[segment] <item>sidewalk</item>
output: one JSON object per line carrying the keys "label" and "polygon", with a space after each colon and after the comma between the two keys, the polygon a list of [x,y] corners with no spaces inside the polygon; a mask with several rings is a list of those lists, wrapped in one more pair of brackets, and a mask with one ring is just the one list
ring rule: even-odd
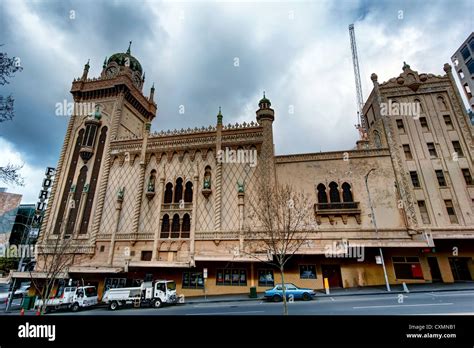
{"label": "sidewalk", "polygon": [[[391,285],[391,292],[387,292],[385,286],[373,286],[354,288],[341,288],[331,290],[329,296],[322,290],[316,290],[316,298],[330,297],[347,296],[375,295],[390,294],[395,294],[406,293],[403,289],[403,285]],[[466,291],[470,290],[474,291],[474,282],[465,282],[461,283],[456,283],[448,284],[440,283],[418,284],[408,284],[407,286],[410,293],[436,292],[451,291]],[[259,301],[263,300],[263,293],[258,293],[258,298],[251,298],[246,294],[224,295],[211,295],[206,298],[204,296],[186,297],[185,303],[190,304],[208,303],[231,302],[254,301]]]}

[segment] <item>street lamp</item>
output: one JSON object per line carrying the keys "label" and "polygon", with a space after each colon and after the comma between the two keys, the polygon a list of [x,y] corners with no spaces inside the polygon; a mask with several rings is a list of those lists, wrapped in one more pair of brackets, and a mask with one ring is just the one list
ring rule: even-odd
{"label": "street lamp", "polygon": [[[365,182],[368,198],[371,211],[371,214],[374,227],[376,234],[377,240],[379,240],[378,227],[377,229],[376,219],[373,206],[372,204],[368,183],[368,178],[371,172],[376,170],[373,168],[369,170],[369,171],[365,176]],[[379,253],[380,255],[383,268],[385,280],[387,291],[391,291],[386,270],[382,249],[379,245]]]}

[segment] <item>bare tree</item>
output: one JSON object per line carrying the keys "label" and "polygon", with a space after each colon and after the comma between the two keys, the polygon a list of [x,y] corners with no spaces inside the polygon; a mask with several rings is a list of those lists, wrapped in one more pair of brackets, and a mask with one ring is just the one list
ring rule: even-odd
{"label": "bare tree", "polygon": [[[14,73],[23,69],[20,64],[20,59],[16,57],[10,58],[5,52],[0,52],[0,85],[9,84],[9,79],[14,78]],[[25,185],[22,177],[19,173],[19,170],[23,167],[9,164],[8,165],[0,168],[0,181],[7,183],[12,183],[21,186]],[[0,123],[13,119],[14,115],[14,98],[10,95],[5,98],[4,96],[0,95]]]}
{"label": "bare tree", "polygon": [[0,167],[0,181],[1,181],[7,184],[14,184],[20,186],[24,186],[24,178],[19,174],[19,170],[24,166],[22,165],[14,165],[10,163],[3,167]]}
{"label": "bare tree", "polygon": [[[307,236],[308,227],[314,226],[312,215],[312,205],[308,197],[303,193],[294,191],[291,185],[268,184],[265,180],[260,179],[257,187],[255,200],[250,200],[249,204],[250,208],[249,217],[253,225],[258,226],[255,231],[251,231],[244,247],[244,253],[277,268],[281,276],[283,296],[283,315],[288,314],[285,284],[285,266],[290,259],[308,243]],[[267,255],[264,258],[258,255]]]}
{"label": "bare tree", "polygon": [[43,314],[46,312],[47,302],[51,293],[55,286],[57,281],[66,275],[73,262],[73,255],[76,251],[77,247],[73,245],[72,238],[66,239],[58,237],[59,238],[51,239],[45,239],[41,245],[38,245],[38,252],[35,270],[38,272],[42,273],[43,277],[39,278],[35,278],[31,270],[30,275],[31,281],[40,297],[41,301],[40,309],[40,313]]}
{"label": "bare tree", "polygon": [[[9,58],[6,52],[0,52],[0,85],[9,84],[9,79],[14,78],[14,73],[23,69],[20,64],[20,59],[17,57]],[[0,123],[9,120],[13,119],[14,115],[14,100],[11,95],[5,98],[0,95]]]}

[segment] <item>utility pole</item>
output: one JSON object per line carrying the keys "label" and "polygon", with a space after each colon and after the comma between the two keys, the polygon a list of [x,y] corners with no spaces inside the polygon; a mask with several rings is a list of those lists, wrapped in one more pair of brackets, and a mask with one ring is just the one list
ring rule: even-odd
{"label": "utility pole", "polygon": [[[375,168],[373,168],[369,170],[369,171],[365,176],[365,182],[371,213],[372,220],[376,234],[377,239],[379,242],[379,237],[375,214],[371,199],[368,183],[368,178],[371,172],[375,170]],[[379,245],[379,252],[381,259],[382,264],[384,273],[386,287],[388,292],[392,291],[391,290],[390,285],[388,281],[388,278],[383,255],[382,249]]]}

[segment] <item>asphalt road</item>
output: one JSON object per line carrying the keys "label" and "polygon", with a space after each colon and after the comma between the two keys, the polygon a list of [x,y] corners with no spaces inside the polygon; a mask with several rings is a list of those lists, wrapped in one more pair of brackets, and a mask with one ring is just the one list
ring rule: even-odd
{"label": "asphalt road", "polygon": [[[450,291],[444,292],[398,294],[321,297],[308,302],[296,301],[288,305],[290,315],[474,315],[474,291]],[[47,315],[177,315],[282,315],[283,308],[282,303],[274,303],[258,300],[256,301],[224,302],[216,303],[188,303],[165,307],[159,309],[149,308],[127,308],[111,311],[106,308],[96,308],[73,313],[64,311],[52,313]]]}

